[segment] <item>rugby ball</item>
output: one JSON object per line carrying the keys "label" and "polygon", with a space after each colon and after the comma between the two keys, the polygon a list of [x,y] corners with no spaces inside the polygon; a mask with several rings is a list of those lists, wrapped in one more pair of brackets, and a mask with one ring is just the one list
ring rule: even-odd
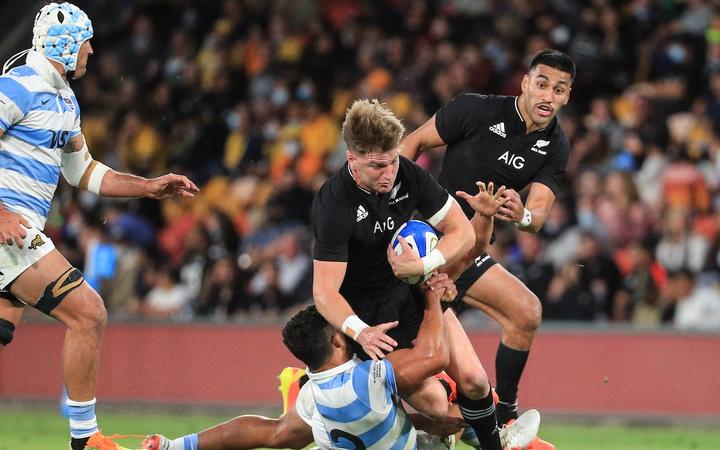
{"label": "rugby ball", "polygon": [[[397,255],[402,255],[402,247],[397,237],[402,236],[415,253],[421,258],[425,256],[437,246],[438,240],[438,236],[430,225],[420,220],[410,220],[398,228],[392,238],[392,247]],[[416,284],[422,280],[424,281],[426,277],[422,275],[418,275],[407,278],[400,278],[404,281],[410,284]]]}

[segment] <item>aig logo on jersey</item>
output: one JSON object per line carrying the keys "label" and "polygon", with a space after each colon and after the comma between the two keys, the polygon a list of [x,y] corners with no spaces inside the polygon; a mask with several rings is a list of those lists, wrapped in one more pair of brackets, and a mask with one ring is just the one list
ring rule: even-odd
{"label": "aig logo on jersey", "polygon": [[525,163],[525,159],[523,157],[516,155],[512,153],[508,150],[499,157],[497,161],[503,161],[507,165],[519,170],[523,168]]}
{"label": "aig logo on jersey", "polygon": [[383,233],[386,231],[390,231],[394,229],[394,221],[392,217],[388,217],[385,221],[376,221],[375,225],[374,226],[373,234],[379,233],[377,232]]}

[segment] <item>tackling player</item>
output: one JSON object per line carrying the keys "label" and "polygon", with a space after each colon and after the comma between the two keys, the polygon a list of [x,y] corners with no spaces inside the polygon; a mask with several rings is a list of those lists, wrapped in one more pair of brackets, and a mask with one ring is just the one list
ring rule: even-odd
{"label": "tackling player", "polygon": [[90,43],[93,33],[91,21],[83,11],[70,3],[46,4],[35,17],[32,49],[16,55],[15,60],[27,52],[26,64],[15,68],[0,77],[0,350],[11,343],[26,304],[58,320],[67,326],[62,356],[62,377],[66,387],[72,449],[94,448],[100,450],[111,450],[121,448],[99,432],[95,412],[95,393],[101,341],[107,318],[102,299],[84,280],[81,272],[69,264],[43,232],[52,199],[61,173],[71,185],[103,196],[116,197],[147,197],[159,199],[175,196],[191,197],[199,190],[187,177],[170,174],[152,180],[116,172],[91,157],[81,130],[79,105],[68,82],[86,74],[88,58],[94,52]]}
{"label": "tackling player", "polygon": [[[470,94],[462,95],[443,107],[430,119],[404,140],[402,150],[404,156],[414,160],[424,149],[443,145],[447,148],[438,181],[459,199],[464,212],[474,221],[492,221],[492,217],[484,217],[464,201],[470,197],[459,191],[472,192],[479,181],[481,188],[490,183],[507,188],[501,193],[506,202],[493,217],[514,224],[522,231],[537,232],[543,225],[564,177],[570,148],[556,117],[558,113],[569,100],[571,88],[575,75],[575,63],[561,51],[545,49],[534,56],[521,85],[522,93],[519,97]],[[470,267],[456,281],[460,300],[485,312],[501,324],[503,331],[496,357],[497,393],[500,399],[497,407],[500,424],[517,417],[517,389],[535,333],[541,321],[541,304],[538,298],[520,281],[492,259],[486,252],[472,261],[466,261]],[[517,192],[530,186],[525,205]]]}
{"label": "tackling player", "polygon": [[[450,355],[440,300],[446,289],[454,292],[455,287],[446,274],[430,277],[425,294],[424,316],[418,333],[415,347],[391,352],[386,359],[362,361],[354,356],[353,342],[325,320],[314,306],[307,307],[288,322],[283,331],[283,341],[290,351],[307,365],[309,380],[301,389],[296,405],[278,420],[257,416],[241,416],[204,431],[171,440],[159,435],[150,436],[141,447],[148,450],[216,450],[265,447],[276,448],[302,448],[314,441],[322,449],[347,448],[377,450],[397,449],[408,450],[416,448],[416,431],[400,400],[401,396],[410,395],[429,377],[443,369],[448,363]],[[524,424],[525,417],[514,427],[501,431],[503,442],[507,447],[525,444],[534,436],[532,425],[524,431],[526,441],[519,441],[515,435]],[[448,417],[435,424],[424,422],[435,427],[432,431],[448,435],[464,426],[462,419]],[[527,418],[532,423],[532,412]]]}

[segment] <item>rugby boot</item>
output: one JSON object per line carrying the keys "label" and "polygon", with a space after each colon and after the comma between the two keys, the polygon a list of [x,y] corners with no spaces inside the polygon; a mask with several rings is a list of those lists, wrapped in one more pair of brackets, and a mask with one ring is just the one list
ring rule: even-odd
{"label": "rugby boot", "polygon": [[92,435],[86,444],[85,447],[86,450],[132,450],[122,446],[115,442],[114,439],[130,437],[134,437],[131,435],[112,435],[106,436],[98,431]]}
{"label": "rugby boot", "polygon": [[306,370],[294,367],[285,367],[280,373],[277,378],[279,379],[280,383],[279,389],[281,393],[283,402],[283,415],[285,414],[294,406],[300,391],[300,379],[305,375],[305,371]]}
{"label": "rugby boot", "polygon": [[526,450],[529,444],[536,438],[540,423],[540,414],[536,409],[532,409],[525,412],[516,419],[503,426],[500,432],[500,440],[503,448],[507,450]]}

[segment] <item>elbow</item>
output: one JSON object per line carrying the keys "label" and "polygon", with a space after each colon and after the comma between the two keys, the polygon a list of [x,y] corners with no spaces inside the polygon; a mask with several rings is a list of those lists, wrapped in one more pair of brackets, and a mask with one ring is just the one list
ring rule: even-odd
{"label": "elbow", "polygon": [[322,312],[323,309],[325,304],[325,293],[323,290],[319,289],[313,289],[313,300],[315,305],[318,310],[318,311]]}
{"label": "elbow", "polygon": [[425,357],[429,364],[429,369],[432,375],[436,374],[444,370],[449,365],[450,359],[450,351],[444,339],[441,339],[432,347],[426,350]]}

